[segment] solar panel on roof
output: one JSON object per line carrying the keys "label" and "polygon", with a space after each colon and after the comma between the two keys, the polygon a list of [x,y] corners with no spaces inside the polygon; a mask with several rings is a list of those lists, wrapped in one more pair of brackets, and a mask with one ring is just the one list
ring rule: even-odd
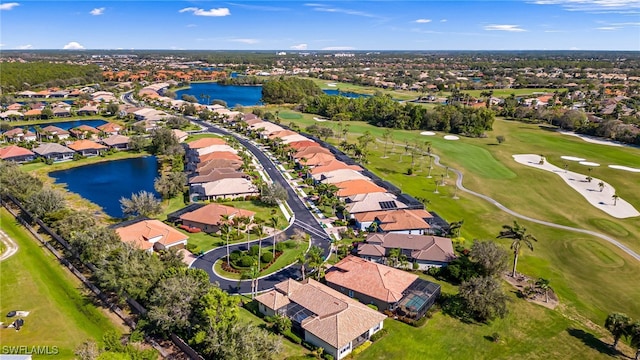
{"label": "solar panel on roof", "polygon": [[397,209],[397,205],[396,205],[395,201],[381,201],[383,202],[379,202],[381,209]]}

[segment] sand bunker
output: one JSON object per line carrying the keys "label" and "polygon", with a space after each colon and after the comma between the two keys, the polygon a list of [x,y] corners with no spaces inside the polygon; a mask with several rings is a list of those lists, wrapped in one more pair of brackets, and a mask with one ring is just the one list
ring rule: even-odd
{"label": "sand bunker", "polygon": [[319,118],[317,117],[312,118],[316,121],[320,122],[324,122],[328,120],[326,119]]}
{"label": "sand bunker", "polygon": [[561,134],[566,135],[578,137],[587,142],[596,144],[612,146],[619,146],[617,147],[623,146],[623,145],[617,142],[609,140],[605,140],[580,134],[577,134],[573,132],[565,131],[559,131]]}
{"label": "sand bunker", "polygon": [[450,135],[445,135],[444,138],[446,140],[459,140],[459,137],[458,136]]}
{"label": "sand bunker", "polygon": [[335,83],[328,83],[327,86],[331,87],[335,87],[338,85]]}
{"label": "sand bunker", "polygon": [[585,161],[587,159],[571,156],[561,156],[562,159],[570,161],[577,161],[577,162],[581,161]]}
{"label": "sand bunker", "polygon": [[436,135],[436,133],[431,131],[424,131],[419,134],[422,135],[431,136]]}
{"label": "sand bunker", "polygon": [[640,173],[640,168],[634,168],[625,166],[617,165],[608,165],[608,167],[614,169],[623,170],[636,173]]}
{"label": "sand bunker", "polygon": [[[640,212],[634,208],[631,204],[619,197],[615,202],[616,206],[612,197],[615,193],[615,189],[609,184],[597,178],[593,178],[591,182],[586,181],[586,175],[564,170],[545,161],[544,164],[540,165],[540,155],[528,154],[513,155],[514,160],[522,164],[532,167],[552,172],[559,176],[569,185],[575,190],[579,192],[590,204],[616,218],[626,218],[640,216]],[[603,183],[604,187],[600,189],[599,182]]]}
{"label": "sand bunker", "polygon": [[600,164],[592,162],[584,161],[580,161],[579,164],[587,166],[597,167],[601,165]]}

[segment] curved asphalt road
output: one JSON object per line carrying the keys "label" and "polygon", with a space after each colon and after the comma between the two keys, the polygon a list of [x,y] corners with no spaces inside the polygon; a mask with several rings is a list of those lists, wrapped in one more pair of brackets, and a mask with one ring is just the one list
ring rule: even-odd
{"label": "curved asphalt road", "polygon": [[[518,218],[546,226],[574,232],[586,234],[600,238],[616,246],[629,255],[639,261],[640,261],[640,255],[628,247],[613,238],[606,235],[589,230],[562,225],[537,219],[521,214],[506,207],[490,197],[468,189],[463,186],[463,173],[456,169],[450,167],[448,168],[457,174],[456,185],[460,190],[485,200],[491,203],[503,211]],[[436,155],[432,154],[434,158],[434,162],[437,166],[446,167],[440,163],[440,157]]]}
{"label": "curved asphalt road", "polygon": [[[190,120],[202,127],[208,132],[235,137],[239,142],[255,156],[271,179],[281,185],[287,190],[288,196],[287,203],[294,214],[294,222],[284,231],[288,238],[294,234],[294,229],[299,229],[311,236],[311,244],[323,248],[325,257],[330,253],[330,238],[285,179],[276,166],[260,149],[247,140],[225,130],[199,120]],[[251,280],[230,280],[221,277],[213,271],[213,265],[217,260],[226,256],[226,245],[212,250],[199,257],[192,263],[190,267],[201,269],[207,272],[212,282],[217,283],[224,290],[230,293],[240,293],[247,294],[251,292]],[[258,286],[258,291],[263,291],[271,289],[278,283],[289,278],[297,278],[301,276],[299,265],[293,265],[259,279]],[[247,250],[247,242],[230,245],[230,253],[236,249]],[[264,245],[273,245],[273,236],[262,240]],[[259,240],[253,240],[250,245],[257,244]]]}

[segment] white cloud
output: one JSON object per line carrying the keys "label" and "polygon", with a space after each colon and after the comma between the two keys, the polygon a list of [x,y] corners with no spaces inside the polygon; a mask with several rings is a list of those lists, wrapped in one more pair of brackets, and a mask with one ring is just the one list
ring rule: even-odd
{"label": "white cloud", "polygon": [[638,13],[640,10],[640,0],[535,0],[531,3],[539,5],[558,5],[569,11],[581,11],[603,13]]}
{"label": "white cloud", "polygon": [[105,7],[100,7],[102,8],[95,8],[89,12],[91,15],[96,16],[103,15],[103,14],[106,9]]}
{"label": "white cloud", "polygon": [[325,47],[320,50],[331,51],[338,51],[351,50],[355,50],[355,48],[354,47],[346,46],[334,46],[330,47]]}
{"label": "white cloud", "polygon": [[34,47],[30,44],[26,45],[21,45],[16,47],[16,49],[23,50],[31,49]]}
{"label": "white cloud", "polygon": [[383,18],[377,15],[361,11],[349,9],[329,7],[328,5],[324,4],[310,3],[305,4],[305,5],[313,8],[313,10],[321,12],[338,13],[357,16],[373,18]]}
{"label": "white cloud", "polygon": [[440,22],[443,23],[447,22],[447,19],[441,19]]}
{"label": "white cloud", "polygon": [[84,49],[84,46],[83,46],[77,42],[73,41],[72,41],[64,45],[63,49],[68,50],[75,50]]}
{"label": "white cloud", "polygon": [[297,45],[292,45],[290,48],[294,50],[307,50],[308,45],[306,43],[302,43]]}
{"label": "white cloud", "polygon": [[619,30],[619,27],[607,26],[603,26],[605,27],[600,27],[596,28],[597,30],[608,31],[612,31]]}
{"label": "white cloud", "polygon": [[179,13],[190,12],[197,16],[218,17],[229,16],[231,14],[228,8],[213,8],[209,10],[206,10],[194,7],[188,7],[180,10],[179,9]]}
{"label": "white cloud", "polygon": [[12,2],[10,3],[6,3],[0,4],[0,10],[10,10],[14,8],[15,7],[19,6],[20,4],[16,2]]}
{"label": "white cloud", "polygon": [[519,27],[521,26],[517,25],[486,25],[485,27],[484,25],[484,30],[491,31],[497,31],[516,32],[525,32],[526,30]]}
{"label": "white cloud", "polygon": [[236,38],[232,39],[229,39],[229,41],[242,43],[247,44],[254,44],[259,43],[259,40],[255,39],[247,38]]}
{"label": "white cloud", "polygon": [[5,45],[6,44],[0,43],[0,47],[4,47]]}
{"label": "white cloud", "polygon": [[429,23],[433,21],[430,19],[418,19],[413,22],[418,23]]}

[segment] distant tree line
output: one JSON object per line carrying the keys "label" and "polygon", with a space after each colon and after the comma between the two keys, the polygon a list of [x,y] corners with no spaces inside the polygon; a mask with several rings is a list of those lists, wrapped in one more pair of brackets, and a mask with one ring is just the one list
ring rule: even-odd
{"label": "distant tree line", "polygon": [[2,65],[2,76],[0,76],[0,86],[4,92],[13,92],[31,89],[41,87],[63,87],[73,85],[80,85],[102,81],[102,73],[100,69],[97,65],[80,65],[60,63],[38,62],[18,63],[20,62],[4,62]]}
{"label": "distant tree line", "polygon": [[268,78],[263,77],[251,76],[239,76],[237,77],[229,77],[222,79],[218,80],[217,84],[224,85],[248,85],[252,86],[259,85],[263,84]]}

